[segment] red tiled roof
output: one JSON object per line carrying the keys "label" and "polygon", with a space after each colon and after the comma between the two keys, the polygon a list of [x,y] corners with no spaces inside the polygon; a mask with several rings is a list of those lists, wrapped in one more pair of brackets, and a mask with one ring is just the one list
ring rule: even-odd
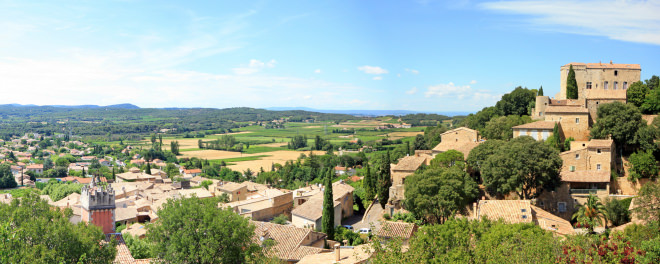
{"label": "red tiled roof", "polygon": [[535,122],[529,123],[512,127],[514,129],[550,129],[550,130],[554,129],[556,122],[552,121],[537,121]]}

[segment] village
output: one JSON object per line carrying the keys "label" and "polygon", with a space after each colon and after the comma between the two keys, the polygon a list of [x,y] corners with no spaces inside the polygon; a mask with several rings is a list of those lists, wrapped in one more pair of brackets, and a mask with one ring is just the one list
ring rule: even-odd
{"label": "village", "polygon": [[[131,157],[129,162],[101,154],[92,155],[90,145],[63,134],[47,135],[29,133],[22,137],[2,141],[0,151],[4,164],[10,164],[12,176],[21,188],[35,188],[49,184],[81,184],[81,190],[54,201],[49,195],[40,195],[53,207],[72,210],[71,223],[84,222],[99,226],[108,237],[114,236],[118,241],[115,263],[149,263],[151,259],[134,259],[121,235],[129,235],[141,239],[146,237],[148,224],[159,222],[159,209],[170,199],[220,199],[217,208],[228,209],[249,220],[255,227],[254,240],[261,244],[266,240],[275,241],[270,255],[288,263],[368,263],[374,252],[367,249],[370,245],[328,240],[322,229],[325,184],[310,184],[291,190],[251,181],[233,182],[209,177],[199,168],[188,169],[182,165],[132,154],[130,145],[120,151]],[[500,220],[510,224],[531,223],[557,236],[568,236],[590,232],[587,228],[577,226],[571,222],[577,210],[596,197],[601,201],[608,199],[633,199],[628,210],[633,211],[638,191],[654,179],[643,178],[633,182],[629,180],[630,162],[619,154],[623,146],[616,146],[614,139],[592,139],[590,131],[598,119],[599,106],[614,102],[627,103],[627,90],[632,84],[640,81],[640,64],[617,64],[610,63],[570,63],[560,67],[561,89],[555,97],[539,94],[531,111],[533,122],[511,127],[510,133],[515,138],[528,136],[537,141],[546,141],[553,138],[566,143],[567,147],[560,155],[559,186],[530,199],[521,199],[515,194],[493,195],[480,185],[479,197],[453,216],[473,220],[485,219]],[[406,213],[406,179],[421,169],[431,165],[437,155],[450,151],[458,151],[462,156],[459,161],[467,161],[472,150],[489,141],[476,130],[465,127],[456,127],[441,134],[441,142],[431,149],[420,149],[390,164],[391,185],[386,205],[382,206],[375,200],[359,214],[353,213],[358,207],[352,183],[362,184],[364,178],[362,166],[337,166],[332,169],[332,174],[343,179],[332,182],[332,205],[334,212],[333,226],[354,231],[366,242],[373,236],[383,239],[401,239],[405,246],[420,228],[416,223],[391,220],[393,215]],[[36,160],[35,153],[43,157],[69,157],[64,177],[40,178],[43,173],[55,165]],[[646,223],[633,213],[631,221],[621,226],[596,226],[593,231],[602,234],[607,229],[623,231],[628,225]],[[567,94],[569,67],[577,81],[577,99],[569,99]],[[14,198],[10,193],[0,194],[0,202],[10,204]],[[650,126],[656,115],[646,115],[642,117]],[[472,177],[481,177],[476,169],[467,168]],[[111,170],[114,180],[101,175],[101,167],[108,174]],[[273,223],[277,217],[285,219],[280,223]],[[249,179],[255,175],[241,175]]]}

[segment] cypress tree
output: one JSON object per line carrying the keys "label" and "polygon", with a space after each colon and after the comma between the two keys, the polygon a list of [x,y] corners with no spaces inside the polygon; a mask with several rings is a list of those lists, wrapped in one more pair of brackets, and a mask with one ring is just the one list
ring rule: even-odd
{"label": "cypress tree", "polygon": [[378,187],[378,197],[382,208],[385,209],[385,205],[386,205],[389,199],[389,190],[392,184],[391,180],[390,171],[390,155],[388,150],[385,157],[381,161],[381,165],[379,166],[378,179],[379,182]]}
{"label": "cypress tree", "polygon": [[328,169],[326,173],[326,181],[324,193],[323,209],[322,220],[322,232],[326,233],[329,240],[334,240],[334,206],[332,186],[332,169]]}
{"label": "cypress tree", "polygon": [[86,173],[84,168],[83,166],[81,176],[84,177],[86,177]]}
{"label": "cypress tree", "polygon": [[370,201],[374,199],[376,190],[373,178],[368,161],[367,160],[365,168],[366,170],[364,178],[363,183],[365,186],[366,195],[366,199]]}
{"label": "cypress tree", "polygon": [[575,75],[575,71],[573,70],[572,63],[569,68],[569,72],[567,77],[566,88],[566,95],[567,99],[577,99],[578,97],[578,87]]}
{"label": "cypress tree", "polygon": [[147,165],[145,171],[146,174],[151,175],[151,169],[150,162],[147,162]]}
{"label": "cypress tree", "polygon": [[115,169],[113,166],[112,173],[112,179],[113,179],[117,178],[115,176]]}
{"label": "cypress tree", "polygon": [[537,96],[543,96],[544,95],[543,92],[543,88],[542,85],[538,91]]}

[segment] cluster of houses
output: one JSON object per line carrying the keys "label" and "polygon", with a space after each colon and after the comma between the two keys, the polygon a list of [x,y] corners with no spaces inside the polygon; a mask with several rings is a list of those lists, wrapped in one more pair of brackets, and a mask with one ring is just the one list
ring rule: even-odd
{"label": "cluster of houses", "polygon": [[[561,185],[556,190],[544,192],[534,200],[488,200],[484,197],[470,208],[471,214],[466,217],[478,219],[484,217],[495,219],[501,218],[511,223],[532,222],[547,230],[560,234],[571,234],[575,232],[569,222],[578,204],[583,204],[589,195],[596,195],[602,200],[607,197],[620,198],[633,197],[644,182],[632,183],[622,177],[612,180],[611,173],[613,169],[621,171],[624,163],[616,160],[616,147],[612,139],[589,139],[589,130],[597,119],[598,106],[606,103],[617,102],[626,103],[626,90],[631,84],[640,80],[640,64],[571,63],[561,67],[561,91],[554,99],[547,96],[537,96],[532,116],[535,122],[512,127],[513,137],[528,136],[540,141],[553,136],[553,131],[556,125],[562,141],[569,138],[575,139],[570,144],[570,150],[559,153],[563,163],[560,173]],[[390,201],[388,206],[391,212],[400,208],[400,203],[405,197],[404,183],[407,176],[411,175],[423,164],[429,165],[436,154],[451,150],[460,151],[467,158],[471,150],[485,141],[477,131],[464,127],[460,127],[441,134],[441,143],[431,150],[416,151],[415,155],[401,158],[397,164],[392,164],[391,171],[393,185],[390,189]],[[570,65],[573,65],[578,83],[578,99],[566,99],[566,79]]]}

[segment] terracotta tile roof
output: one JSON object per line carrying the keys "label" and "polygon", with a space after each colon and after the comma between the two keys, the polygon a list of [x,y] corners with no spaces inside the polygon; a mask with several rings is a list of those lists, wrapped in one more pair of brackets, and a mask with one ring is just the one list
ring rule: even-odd
{"label": "terracotta tile roof", "polygon": [[563,235],[568,235],[575,234],[575,231],[570,223],[566,220],[550,213],[540,208],[533,205],[529,205],[531,206],[533,219],[536,224],[543,229],[551,231]]}
{"label": "terracotta tile roof", "polygon": [[247,188],[246,185],[233,182],[226,181],[224,182],[218,182],[218,189],[229,192],[233,192],[242,188],[245,187]]}
{"label": "terracotta tile roof", "polygon": [[605,183],[610,182],[611,175],[609,171],[596,171],[590,170],[588,171],[572,171],[574,172],[566,171],[562,171],[560,174],[561,180],[564,182],[578,182],[601,183]]}
{"label": "terracotta tile roof", "polygon": [[[323,203],[323,198],[319,199],[314,196],[304,203],[302,205],[298,206],[292,210],[292,214],[306,219],[314,221],[322,217]],[[340,202],[334,200],[334,207],[339,206]],[[321,195],[322,197],[322,192]]]}
{"label": "terracotta tile roof", "polygon": [[407,156],[400,159],[397,165],[392,168],[392,170],[397,171],[414,171],[418,169],[421,165],[425,163],[427,157]]}
{"label": "terracotta tile roof", "polygon": [[416,232],[418,228],[415,224],[409,223],[398,222],[384,221],[374,232],[377,236],[385,238],[401,238],[405,240],[410,239],[415,232]]}
{"label": "terracotta tile roof", "polygon": [[[89,178],[73,177],[76,182],[83,184],[87,184],[91,183],[92,179],[91,177]],[[107,182],[107,181],[106,177],[100,177],[101,182]]]}
{"label": "terracotta tile roof", "polygon": [[337,166],[333,168],[335,169],[333,170],[338,171],[344,171],[348,168],[340,166]]}
{"label": "terracotta tile roof", "polygon": [[129,221],[134,219],[137,220],[137,213],[138,215],[137,207],[133,206],[128,206],[126,207],[119,207],[115,209],[115,219],[117,222],[120,221]]}
{"label": "terracotta tile roof", "polygon": [[569,106],[547,106],[546,109],[546,114],[551,113],[573,113],[588,114],[589,110],[585,107]]}
{"label": "terracotta tile roof", "polygon": [[587,63],[573,62],[568,64],[564,65],[564,67],[568,67],[572,64],[574,66],[586,66],[586,68],[603,69],[638,69],[642,70],[640,64],[624,64],[602,63]]}
{"label": "terracotta tile roof", "polygon": [[[307,254],[316,254],[320,252],[321,248],[317,250],[302,243],[309,237],[312,238],[323,239],[327,235],[309,229],[299,228],[292,226],[281,225],[265,222],[249,221],[256,226],[253,238],[254,242],[260,245],[262,244],[261,237],[266,232],[267,236],[276,242],[270,251],[266,252],[268,255],[275,256],[283,260],[299,260]],[[316,241],[310,241],[311,244]]]}
{"label": "terracotta tile roof", "polygon": [[185,175],[186,174],[200,173],[203,171],[200,169],[191,169],[189,170],[184,170]]}
{"label": "terracotta tile roof", "polygon": [[140,238],[145,236],[147,231],[144,225],[143,225],[139,223],[135,223],[131,225],[130,225],[120,233],[124,234],[128,234],[127,233],[136,238]]}
{"label": "terracotta tile roof", "polygon": [[614,143],[614,141],[609,139],[604,139],[606,140],[600,139],[593,139],[589,141],[587,145],[587,148],[611,148]]}
{"label": "terracotta tile roof", "polygon": [[316,254],[312,255],[308,255],[303,258],[297,264],[332,264],[336,263],[345,264],[364,263],[370,258],[373,253],[368,244],[358,245],[360,246],[350,247],[340,247],[340,261],[338,262],[335,261],[335,252],[329,252]]}
{"label": "terracotta tile roof", "polygon": [[32,165],[28,165],[27,167],[28,171],[30,169],[43,169],[43,164],[30,164]]}
{"label": "terracotta tile roof", "polygon": [[477,218],[486,217],[492,220],[496,220],[501,219],[508,223],[532,223],[532,218],[531,205],[529,200],[479,200],[477,212]]}
{"label": "terracotta tile roof", "polygon": [[204,188],[197,188],[193,189],[187,189],[179,190],[178,193],[181,197],[192,197],[193,194],[197,196],[197,198],[206,198],[213,197],[213,196],[209,191]]}
{"label": "terracotta tile roof", "polygon": [[529,123],[512,127],[512,129],[550,129],[550,130],[554,129],[556,122],[552,121],[537,121],[535,122]]}
{"label": "terracotta tile roof", "polygon": [[115,264],[129,264],[146,263],[150,263],[152,259],[142,259],[138,260],[134,259],[123,238],[122,234],[106,234],[106,241],[110,242],[113,237],[117,242],[116,248],[117,250],[116,256],[113,262]]}
{"label": "terracotta tile roof", "polygon": [[456,132],[461,130],[478,134],[478,131],[465,127],[458,127],[460,128],[453,129],[445,132],[440,135],[442,135]]}

